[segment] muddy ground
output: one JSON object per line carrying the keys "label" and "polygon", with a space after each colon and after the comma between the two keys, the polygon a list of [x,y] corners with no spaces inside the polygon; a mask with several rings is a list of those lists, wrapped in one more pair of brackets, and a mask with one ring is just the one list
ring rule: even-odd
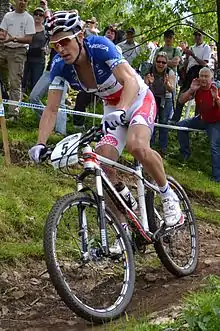
{"label": "muddy ground", "polygon": [[[51,284],[43,262],[34,260],[30,260],[23,264],[19,264],[11,266],[7,265],[0,265],[0,331],[64,331],[107,330],[106,326],[93,327],[79,318],[62,303]],[[146,313],[163,310],[169,306],[178,305],[181,297],[191,290],[198,289],[204,281],[205,276],[212,274],[220,276],[220,229],[211,224],[199,223],[200,241],[200,253],[199,264],[196,273],[191,276],[179,279],[176,278],[165,270],[161,265],[156,267],[149,267],[147,258],[145,259],[144,264],[137,272],[136,287],[132,302],[129,306],[127,313],[137,317]]]}

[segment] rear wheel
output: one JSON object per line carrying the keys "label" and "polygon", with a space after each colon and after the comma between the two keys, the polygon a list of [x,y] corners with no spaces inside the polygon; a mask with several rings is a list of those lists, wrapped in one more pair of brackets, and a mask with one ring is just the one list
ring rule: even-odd
{"label": "rear wheel", "polygon": [[[135,276],[135,271],[133,255],[131,245],[125,232],[108,208],[106,208],[106,223],[109,246],[113,244],[115,240],[118,240],[121,250],[121,254],[117,257],[109,255],[105,256],[102,249],[100,236],[98,207],[96,202],[88,196],[80,194],[69,194],[58,200],[52,209],[49,215],[45,226],[44,241],[44,246],[46,262],[49,274],[52,282],[58,293],[67,306],[78,315],[90,321],[97,323],[101,323],[118,317],[124,312],[132,297],[134,288]],[[88,230],[88,260],[83,259],[83,251],[82,238],[85,238],[86,229]],[[82,217],[86,217],[87,223],[87,229],[84,228],[80,225]]]}
{"label": "rear wheel", "polygon": [[[196,221],[190,205],[190,203],[186,193],[177,181],[171,177],[167,177],[170,186],[177,195],[180,201],[181,209],[184,215],[185,221],[183,225],[173,229],[170,233],[166,234],[153,244],[154,246],[159,258],[166,268],[173,274],[179,277],[188,275],[194,272],[197,266],[198,262],[199,247],[198,232]],[[160,227],[163,222],[164,222],[162,205],[160,197],[152,191],[148,191],[146,201],[149,218],[149,228],[151,232],[155,233]]]}

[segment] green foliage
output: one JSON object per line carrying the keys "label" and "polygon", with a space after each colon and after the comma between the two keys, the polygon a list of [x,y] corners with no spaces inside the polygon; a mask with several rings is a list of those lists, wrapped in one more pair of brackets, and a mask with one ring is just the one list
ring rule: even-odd
{"label": "green foliage", "polygon": [[185,303],[183,313],[183,315],[188,324],[188,331],[215,331],[219,330],[220,322],[220,278],[212,276],[208,278],[208,286],[204,288],[204,290],[199,293],[192,294],[185,299]]}
{"label": "green foliage", "polygon": [[[125,1],[119,0],[112,1],[106,0],[69,1],[65,0],[62,3],[57,0],[49,1],[49,6],[53,11],[60,10],[77,9],[84,21],[90,17],[95,16],[99,23],[99,28],[102,32],[106,25],[113,23],[120,23],[123,30],[133,25],[136,29],[136,34],[142,37],[136,39],[140,42],[144,40],[150,41],[158,40],[161,44],[163,41],[163,32],[170,27],[173,27],[176,33],[176,43],[182,40],[187,40],[190,44],[194,43],[192,33],[192,29],[189,25],[194,25],[217,39],[217,26],[216,5],[215,1],[181,0],[172,1],[160,0],[155,1],[135,0],[129,0]],[[38,4],[37,2],[33,3],[29,2],[29,8],[31,13]],[[212,24],[207,24],[207,22],[212,22]],[[187,20],[183,18],[187,16]],[[208,41],[208,37],[205,39]]]}

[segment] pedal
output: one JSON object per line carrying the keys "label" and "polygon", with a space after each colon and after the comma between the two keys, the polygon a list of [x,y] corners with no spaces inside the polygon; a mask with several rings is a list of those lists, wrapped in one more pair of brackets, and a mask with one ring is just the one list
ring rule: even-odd
{"label": "pedal", "polygon": [[161,238],[168,234],[172,233],[173,231],[177,229],[181,229],[185,224],[184,220],[184,216],[183,214],[179,222],[175,225],[171,227],[166,226],[165,222],[161,222],[161,225],[159,229],[154,233],[152,239],[154,240],[152,241],[157,241]]}
{"label": "pedal", "polygon": [[159,240],[162,236],[166,234],[166,230],[167,228],[165,224],[166,223],[163,223],[158,230],[155,231],[152,237],[152,241],[155,242],[155,241],[159,241]]}

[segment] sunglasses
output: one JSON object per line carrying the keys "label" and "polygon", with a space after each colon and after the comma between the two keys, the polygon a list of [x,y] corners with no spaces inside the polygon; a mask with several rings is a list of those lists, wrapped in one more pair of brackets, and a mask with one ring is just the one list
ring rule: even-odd
{"label": "sunglasses", "polygon": [[34,13],[34,16],[44,17],[44,14],[42,13]]}
{"label": "sunglasses", "polygon": [[51,49],[55,49],[56,51],[60,48],[59,47],[65,48],[64,47],[68,46],[68,45],[72,39],[73,39],[77,36],[75,35],[71,35],[73,36],[67,36],[60,39],[56,41],[53,41],[49,42],[49,46]]}
{"label": "sunglasses", "polygon": [[165,65],[166,64],[168,63],[164,61],[156,61],[156,63]]}

